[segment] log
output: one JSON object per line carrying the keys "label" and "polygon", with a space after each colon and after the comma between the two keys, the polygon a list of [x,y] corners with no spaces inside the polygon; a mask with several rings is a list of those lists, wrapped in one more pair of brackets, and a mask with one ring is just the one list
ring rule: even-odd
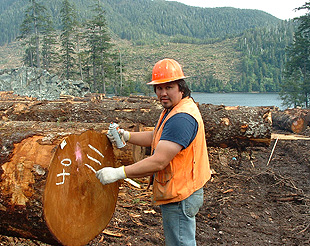
{"label": "log", "polygon": [[204,119],[206,137],[208,146],[229,147],[233,147],[242,148],[250,146],[270,146],[272,125],[271,112],[269,108],[259,107],[249,107],[241,106],[229,107],[222,105],[202,104],[198,106]]}
{"label": "log", "polygon": [[94,238],[106,227],[113,215],[115,209],[118,193],[119,181],[108,185],[102,185],[95,175],[96,171],[104,167],[116,167],[116,162],[111,143],[108,139],[105,134],[101,134],[94,131],[87,131],[80,135],[71,135],[64,139],[58,147],[51,162],[44,192],[44,201],[43,205],[45,220],[50,230],[60,243],[64,245],[73,246],[84,245]]}
{"label": "log", "polygon": [[[62,213],[75,217],[67,211],[70,211],[67,203],[56,202],[62,193],[58,192],[57,198],[49,199],[50,195],[46,195],[45,202],[47,209],[44,217],[43,194],[45,189],[47,193],[55,192],[46,190],[49,173],[61,173],[58,169],[54,170],[48,164],[52,163],[57,152],[57,147],[62,143],[64,138],[73,135],[79,135],[83,136],[83,133],[89,131],[96,131],[104,136],[101,142],[114,152],[114,148],[107,144],[106,137],[104,133],[108,127],[109,123],[94,124],[86,123],[28,122],[6,122],[0,121],[0,218],[1,222],[0,227],[0,234],[34,239],[51,244],[57,244],[59,241],[66,245],[70,245],[67,240],[75,242],[76,238],[84,240],[81,244],[77,243],[74,245],[84,245],[86,241],[95,236],[102,228],[110,218],[111,214],[106,217],[98,215],[98,217],[108,219],[105,221],[96,222],[92,219],[91,225],[97,225],[96,229],[91,230],[87,227],[90,234],[74,230],[87,236],[74,235],[69,229],[61,230],[66,233],[63,235],[56,228],[62,228],[59,221],[59,217],[53,215],[53,212],[62,210],[59,208],[55,209],[55,206],[62,207],[67,210]],[[85,201],[94,200],[89,198],[88,195],[100,198],[105,201],[98,193],[107,194],[98,190],[98,181],[94,188],[90,185],[95,179],[91,170],[83,167],[84,175],[92,175],[88,184],[90,189],[97,190],[97,193],[89,191],[85,185],[76,191],[70,193],[79,198],[80,203],[85,196]],[[83,224],[82,229],[86,224],[81,219],[79,220],[80,213],[75,219],[67,219],[67,223],[62,223],[68,226],[68,222],[76,221],[76,225]],[[78,212],[87,211],[89,218],[93,215],[83,207]],[[114,164],[118,166],[122,164],[122,159],[117,159]],[[129,161],[128,154],[125,163],[133,163],[133,156]],[[117,193],[114,189],[110,197],[114,199]],[[59,154],[60,160],[57,159],[59,168],[59,161],[65,159]],[[127,153],[132,152],[128,144]],[[93,210],[98,214],[102,214],[102,211]],[[91,201],[91,205],[95,206],[97,203]],[[55,216],[56,224],[51,218]],[[70,172],[64,166],[65,172]],[[49,181],[55,186],[55,182]],[[103,209],[105,206],[97,206]],[[77,183],[81,182],[80,177]],[[76,211],[79,209],[75,209],[71,211]],[[69,227],[73,228],[71,223]],[[76,200],[73,204],[77,204]],[[72,177],[74,173],[72,170]]]}
{"label": "log", "polygon": [[[80,134],[87,130],[96,130],[97,132],[106,133],[110,123],[92,123],[70,122],[50,122],[28,121],[0,121],[0,149],[0,165],[8,160],[11,156],[14,148],[14,144],[34,135],[43,136],[42,144],[50,144],[57,140],[59,145],[59,138],[73,134]],[[118,149],[113,146],[113,151],[117,159],[120,163],[120,165],[128,165],[144,158],[143,151],[141,147],[128,144],[121,150]],[[141,125],[123,123],[122,127],[129,131],[143,129]],[[139,155],[135,152],[141,152]]]}
{"label": "log", "polygon": [[306,121],[308,122],[308,126],[310,126],[310,109],[298,108],[291,108],[284,110],[284,112],[291,115],[295,115],[301,117]]}
{"label": "log", "polygon": [[277,111],[277,110],[272,112],[272,116],[273,126],[277,128],[299,134],[306,130],[307,126],[309,125],[310,119],[310,113],[308,110],[296,109],[288,109],[284,111]]}
{"label": "log", "polygon": [[[67,100],[47,101],[20,101],[15,103],[7,100],[0,100],[0,116],[3,120],[26,121],[72,122],[83,122],[87,123],[104,122],[116,122],[126,129],[125,124],[140,124],[145,127],[154,127],[163,108],[154,97],[148,97],[136,96],[132,97],[97,98],[86,101],[74,99]],[[206,135],[209,146],[233,147],[256,146],[268,146],[270,143],[272,123],[271,119],[270,108],[256,107],[226,107],[222,105],[201,104],[199,107],[206,126]]]}

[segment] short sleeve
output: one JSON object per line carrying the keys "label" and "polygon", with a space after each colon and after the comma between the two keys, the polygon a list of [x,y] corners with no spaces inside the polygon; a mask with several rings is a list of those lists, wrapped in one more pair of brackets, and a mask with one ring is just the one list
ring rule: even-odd
{"label": "short sleeve", "polygon": [[198,124],[194,117],[186,113],[178,113],[173,116],[169,119],[167,121],[165,124],[160,140],[166,140],[174,142],[179,144],[184,147],[182,148],[187,148],[194,139],[196,136],[198,129]]}

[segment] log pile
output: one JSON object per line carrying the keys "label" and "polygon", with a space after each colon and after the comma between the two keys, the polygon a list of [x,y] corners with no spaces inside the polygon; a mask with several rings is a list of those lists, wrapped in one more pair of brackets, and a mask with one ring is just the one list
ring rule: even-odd
{"label": "log pile", "polygon": [[[154,127],[161,112],[162,108],[158,101],[153,97],[134,96],[136,97],[99,98],[97,97],[79,98],[67,98],[62,100],[52,101],[45,101],[29,100],[14,102],[7,100],[0,101],[0,119],[7,121],[21,121],[60,122],[81,122],[85,123],[116,122],[125,128],[124,124],[141,125],[145,127]],[[235,147],[244,146],[267,145],[270,143],[271,131],[272,126],[270,109],[261,107],[229,107],[206,104],[201,104],[199,107],[204,119],[207,141],[209,146]]]}

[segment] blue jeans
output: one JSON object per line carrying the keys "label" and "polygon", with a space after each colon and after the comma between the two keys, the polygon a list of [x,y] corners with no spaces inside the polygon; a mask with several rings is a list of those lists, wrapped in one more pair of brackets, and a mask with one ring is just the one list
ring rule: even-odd
{"label": "blue jeans", "polygon": [[184,200],[179,202],[161,205],[160,205],[162,213],[163,224],[165,240],[165,246],[195,246],[196,244],[195,236],[196,232],[196,222],[195,217],[203,203],[203,187],[193,193],[191,196]]}

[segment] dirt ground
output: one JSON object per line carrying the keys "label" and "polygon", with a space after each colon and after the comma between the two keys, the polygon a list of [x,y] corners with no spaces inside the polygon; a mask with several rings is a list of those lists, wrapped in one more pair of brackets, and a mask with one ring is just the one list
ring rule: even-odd
{"label": "dirt ground", "polygon": [[[310,140],[283,140],[279,139],[275,148],[271,161],[267,164],[275,143],[274,139],[269,147],[260,147],[248,148],[240,154],[234,149],[208,148],[213,172],[212,179],[204,186],[205,199],[204,204],[197,216],[197,245],[310,245]],[[164,245],[164,241],[160,208],[151,205],[151,190],[138,189],[124,182],[120,190],[119,197],[115,213],[106,230],[90,242],[87,246],[100,245],[124,245],[128,246],[145,245]],[[0,236],[0,245],[48,245],[41,242],[18,238]],[[146,187],[146,180],[140,179],[136,182],[141,182],[143,187]],[[310,137],[310,127],[303,134]]]}

